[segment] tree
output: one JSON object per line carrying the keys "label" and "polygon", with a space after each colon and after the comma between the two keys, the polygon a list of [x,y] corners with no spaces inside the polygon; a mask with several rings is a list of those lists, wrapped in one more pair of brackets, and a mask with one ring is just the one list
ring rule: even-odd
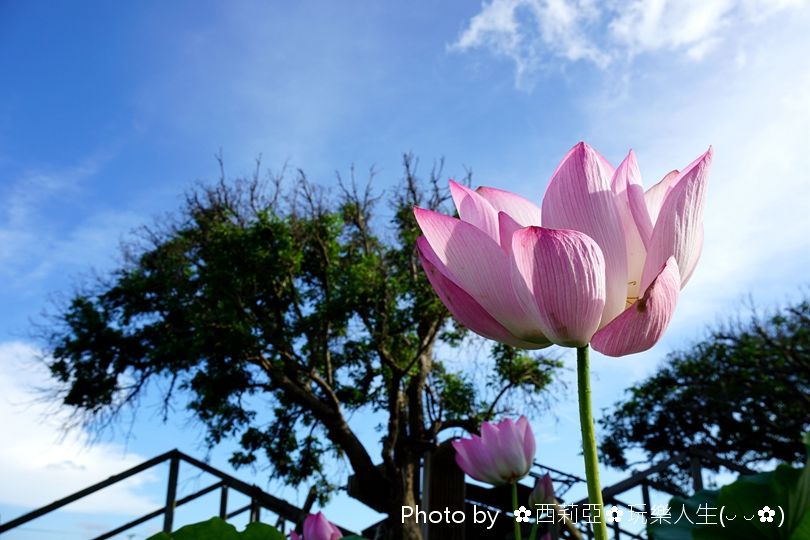
{"label": "tree", "polygon": [[[123,409],[134,408],[150,386],[161,391],[166,414],[174,401],[181,398],[205,426],[210,445],[235,437],[241,446],[231,459],[237,467],[268,459],[273,476],[295,486],[314,481],[323,499],[332,487],[323,460],[332,455],[347,460],[358,484],[383,500],[390,515],[399,515],[401,505],[416,505],[421,458],[438,445],[446,429],[458,428],[476,432],[480,422],[502,412],[516,391],[534,400],[549,383],[559,363],[500,346],[490,348],[492,368],[483,382],[440,361],[440,351],[461,345],[465,333],[453,323],[424,276],[414,249],[418,233],[411,207],[444,208],[448,195],[439,187],[440,165],[435,166],[427,183],[416,178],[416,159],[404,156],[404,179],[392,195],[390,223],[374,213],[379,200],[370,191],[340,180],[337,197],[311,183],[301,171],[291,189],[285,190],[281,176],[225,182],[192,190],[180,211],[163,223],[144,228],[124,252],[124,264],[56,309],[45,328],[50,357],[49,366],[59,386],[58,399],[75,410],[85,424],[109,424]],[[384,413],[379,466],[373,450],[364,446],[346,418],[357,411]],[[397,525],[392,534],[400,538],[419,538],[415,524]]]}
{"label": "tree", "polygon": [[[600,424],[605,433],[601,441],[602,459],[610,466],[628,468],[628,454],[636,449],[642,451],[649,462],[665,459],[691,448],[703,450],[730,461],[755,468],[773,459],[790,463],[802,463],[804,456],[802,436],[810,427],[810,299],[806,296],[801,300],[764,317],[753,310],[749,321],[736,320],[710,330],[707,339],[685,350],[669,354],[665,364],[652,376],[627,390],[629,397],[615,405],[613,410],[601,418]],[[665,479],[687,491],[686,470],[672,471]]]}

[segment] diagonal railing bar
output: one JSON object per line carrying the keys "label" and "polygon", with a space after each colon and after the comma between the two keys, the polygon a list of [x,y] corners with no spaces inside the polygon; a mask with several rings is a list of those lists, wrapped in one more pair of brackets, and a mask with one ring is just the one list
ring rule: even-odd
{"label": "diagonal railing bar", "polygon": [[121,473],[112,476],[100,482],[54,502],[4,523],[0,523],[0,534],[8,531],[58,509],[107,487],[153,467],[171,458],[176,450],[173,450],[155,457],[143,463]]}
{"label": "diagonal railing bar", "polygon": [[753,473],[757,472],[747,466],[710,454],[710,453],[700,449],[693,449],[688,452],[694,456],[701,458],[702,460],[712,462],[734,472],[745,475],[755,474]]}
{"label": "diagonal railing bar", "polygon": [[[300,524],[306,516],[306,512],[285,501],[266,492],[254,484],[250,484],[215,468],[178,450],[174,449],[68,496],[63,498],[4,523],[0,523],[0,534],[4,533],[92,494],[165,462],[170,461],[169,481],[166,496],[166,506],[151,512],[98,537],[93,540],[105,540],[152,519],[164,515],[163,530],[171,530],[173,526],[173,514],[175,508],[218,489],[222,489],[219,505],[219,516],[229,518],[249,510],[253,520],[257,520],[262,507],[279,517],[279,521],[287,521]],[[217,478],[217,482],[196,492],[179,499],[176,496],[179,462],[184,462]],[[230,489],[250,498],[251,503],[244,507],[227,513],[227,491]]]}
{"label": "diagonal railing bar", "polygon": [[[556,487],[556,492],[558,499],[562,500],[563,496],[575,485],[580,483],[585,484],[586,480],[580,477],[537,462],[533,462],[533,469],[529,471],[529,476],[536,479],[540,478],[545,473],[550,474]],[[541,471],[536,470],[541,468]]]}
{"label": "diagonal railing bar", "polygon": [[[217,469],[206,463],[174,449],[68,496],[25,514],[0,525],[0,534],[6,532],[167,461],[171,462],[165,506],[93,539],[106,540],[138,525],[163,515],[164,519],[163,529],[171,531],[173,524],[173,516],[175,508],[216,490],[220,488],[219,515],[227,519],[250,510],[252,522],[258,519],[261,508],[267,509],[278,517],[279,522],[292,522],[300,525],[306,516],[306,512],[285,501],[266,492],[254,484],[250,484]],[[645,503],[650,503],[649,489],[674,495],[672,487],[659,484],[653,477],[657,473],[688,460],[695,490],[702,488],[703,465],[710,463],[744,475],[755,472],[743,465],[720,458],[702,450],[694,449],[672,457],[603,489],[603,497],[606,503],[629,508],[627,504],[616,497],[634,488],[641,488]],[[177,488],[178,468],[181,461],[217,478],[217,482],[189,495],[177,499]],[[492,508],[511,509],[508,502],[501,501],[501,493],[467,483],[467,502],[476,501]],[[586,482],[582,478],[535,462],[535,467],[551,474],[555,482],[569,488],[575,484]],[[249,498],[250,503],[231,512],[227,511],[229,488]],[[615,538],[630,538],[643,540],[643,536],[620,527],[618,523],[611,525]],[[578,525],[584,538],[591,538],[590,530],[580,521]],[[588,503],[588,499],[584,498],[570,505],[580,507]],[[570,531],[559,531],[559,538],[570,538]],[[529,475],[536,478],[544,473],[532,470]],[[521,485],[527,496],[531,488]],[[346,533],[352,533],[341,528]]]}
{"label": "diagonal railing bar", "polygon": [[[569,479],[576,482],[586,482],[585,479],[576,475],[562,471],[535,461],[532,466],[543,469],[547,471]],[[530,476],[537,477],[541,475],[535,471],[530,471]]]}
{"label": "diagonal railing bar", "polygon": [[[124,532],[129,529],[155,518],[165,513],[166,508],[164,507],[144,515],[117,528],[92,539],[95,540],[106,540]],[[220,488],[223,486],[223,482],[219,481],[198,491],[180,499],[175,502],[175,507],[178,507],[194,500]]]}
{"label": "diagonal railing bar", "polygon": [[[613,504],[631,509],[630,505],[618,499],[617,496],[635,488],[641,488],[645,506],[649,506],[650,497],[649,492],[650,488],[671,495],[682,495],[682,493],[675,492],[671,486],[664,485],[651,478],[656,474],[676,465],[688,462],[693,490],[696,492],[704,488],[702,478],[704,466],[709,463],[719,466],[740,474],[752,474],[756,472],[746,466],[713,455],[708,452],[698,449],[691,449],[664,460],[617,483],[602,489],[603,498],[607,504]],[[616,538],[622,538],[626,537],[638,539],[645,538],[638,534],[620,527],[618,523],[614,523],[612,527]],[[584,498],[571,505],[579,507],[588,504],[588,498]],[[587,526],[580,522],[579,526],[588,535]]]}
{"label": "diagonal railing bar", "polygon": [[176,451],[179,458],[195,467],[221,479],[228,487],[256,500],[260,506],[289,521],[297,523],[302,521],[307,516],[302,510],[283,500],[267,493],[257,486],[240,480],[184,453]]}
{"label": "diagonal railing bar", "polygon": [[[687,464],[695,492],[703,487],[702,476],[707,465],[715,465],[742,474],[751,474],[755,472],[746,466],[720,458],[700,449],[689,449],[684,452],[668,458],[603,489],[603,499],[607,507],[615,505],[637,513],[643,505],[631,505],[623,500],[624,494],[634,489],[640,489],[644,508],[651,508],[651,490],[670,495],[683,495],[672,486],[666,485],[654,479],[657,474],[674,466]],[[510,501],[496,488],[487,488],[466,482],[466,502],[507,512],[511,511]],[[557,496],[558,502],[562,503],[561,495],[572,486],[578,483],[585,484],[585,479],[535,462],[529,476],[538,479],[544,472],[549,472],[556,487],[562,484],[565,489],[558,492]],[[619,522],[615,522],[610,525],[611,537],[615,539],[626,538],[644,540],[643,532],[629,530]],[[593,536],[584,517],[580,517],[573,526],[577,527],[582,538],[592,539]],[[554,526],[552,530],[552,538],[573,539],[571,531]],[[583,508],[589,503],[587,497],[564,506]],[[519,490],[526,491],[527,486],[519,484]]]}
{"label": "diagonal railing bar", "polygon": [[[618,499],[618,495],[638,487],[642,489],[645,501],[649,496],[646,491],[654,484],[648,478],[675,465],[694,458],[690,453],[686,452],[662,461],[615,484],[603,488],[602,493],[606,505],[616,505],[633,510],[630,505]],[[627,529],[614,522],[610,527],[615,539],[627,538],[644,540],[644,536]],[[591,539],[591,532],[587,524],[580,519],[577,524],[584,536]],[[578,508],[588,505],[590,500],[586,497],[571,504]],[[671,494],[675,494],[663,486],[656,486],[656,490]]]}
{"label": "diagonal railing bar", "polygon": [[243,506],[232,511],[227,514],[227,518],[229,519],[236,516],[248,511],[251,509],[251,504],[246,504],[248,505]]}
{"label": "diagonal railing bar", "polygon": [[[603,498],[608,499],[642,484],[647,478],[672,466],[686,460],[689,456],[686,454],[678,454],[651,467],[640,472],[634,474],[628,478],[610,486],[606,487],[602,490]],[[572,504],[580,506],[588,503],[587,497]]]}
{"label": "diagonal railing bar", "polygon": [[607,503],[625,508],[629,510],[638,509],[640,505],[634,505],[623,501],[617,498],[613,497],[614,498],[606,499]]}

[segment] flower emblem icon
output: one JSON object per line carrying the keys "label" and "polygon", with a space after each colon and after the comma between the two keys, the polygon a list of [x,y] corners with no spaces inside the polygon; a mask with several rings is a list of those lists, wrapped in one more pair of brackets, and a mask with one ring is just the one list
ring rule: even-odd
{"label": "flower emblem icon", "polygon": [[621,522],[621,519],[623,514],[623,510],[619,508],[614,504],[609,510],[607,517],[607,523],[617,523]]}
{"label": "flower emblem icon", "polygon": [[529,518],[531,514],[530,510],[528,510],[525,506],[521,506],[514,511],[514,515],[516,522],[521,523],[521,522],[525,523],[529,522]]}
{"label": "flower emblem icon", "polygon": [[763,523],[768,521],[769,523],[774,521],[774,517],[776,512],[767,505],[762,508],[762,509],[758,510],[759,521]]}

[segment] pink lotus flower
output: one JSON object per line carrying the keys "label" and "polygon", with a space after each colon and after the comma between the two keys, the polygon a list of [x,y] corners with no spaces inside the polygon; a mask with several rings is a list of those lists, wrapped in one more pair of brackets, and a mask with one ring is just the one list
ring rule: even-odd
{"label": "pink lotus flower", "polygon": [[541,477],[536,479],[535,486],[529,497],[528,503],[530,507],[535,507],[536,505],[551,504],[556,501],[553,485],[550,475],[547,473]]}
{"label": "pink lotus flower", "polygon": [[423,234],[417,243],[422,264],[434,289],[456,319],[476,333],[513,346],[536,349],[555,344],[574,347],[588,345],[611,357],[646,351],[660,339],[674,312],[680,289],[688,282],[698,261],[703,241],[702,223],[705,187],[712,156],[711,148],[680,172],[674,171],[647,191],[643,190],[636,160],[632,150],[616,170],[608,161],[585,143],[579,143],[565,156],[552,177],[540,207],[516,194],[482,186],[475,191],[451,181],[450,188],[460,219],[415,207],[415,215]]}
{"label": "pink lotus flower", "polygon": [[333,524],[327,520],[323,513],[319,512],[318,513],[309,515],[305,520],[303,526],[303,536],[299,536],[294,530],[290,535],[291,540],[336,540],[342,538],[343,536],[339,529]]}
{"label": "pink lotus flower", "polygon": [[495,485],[511,483],[527,475],[534,459],[535,451],[535,441],[533,433],[526,417],[522,415],[516,422],[506,419],[496,424],[484,422],[481,427],[480,436],[474,435],[469,439],[454,440],[452,444],[456,452],[456,462],[465,473],[480,481]]}

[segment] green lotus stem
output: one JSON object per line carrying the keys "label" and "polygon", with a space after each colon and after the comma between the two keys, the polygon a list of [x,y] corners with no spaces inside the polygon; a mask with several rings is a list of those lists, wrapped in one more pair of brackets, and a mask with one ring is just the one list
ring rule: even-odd
{"label": "green lotus stem", "polygon": [[529,540],[536,540],[539,528],[539,522],[535,521],[535,522],[532,527]]}
{"label": "green lotus stem", "polygon": [[[517,482],[513,480],[512,485],[512,507],[515,511],[518,507],[518,491]],[[520,524],[515,518],[514,524],[515,540],[522,540]]]}
{"label": "green lotus stem", "polygon": [[577,374],[580,423],[589,503],[599,509],[599,513],[593,524],[593,530],[596,540],[607,540],[608,536],[606,524],[603,514],[603,503],[598,471],[598,460],[594,426],[592,411],[589,366],[589,346],[577,347]]}

